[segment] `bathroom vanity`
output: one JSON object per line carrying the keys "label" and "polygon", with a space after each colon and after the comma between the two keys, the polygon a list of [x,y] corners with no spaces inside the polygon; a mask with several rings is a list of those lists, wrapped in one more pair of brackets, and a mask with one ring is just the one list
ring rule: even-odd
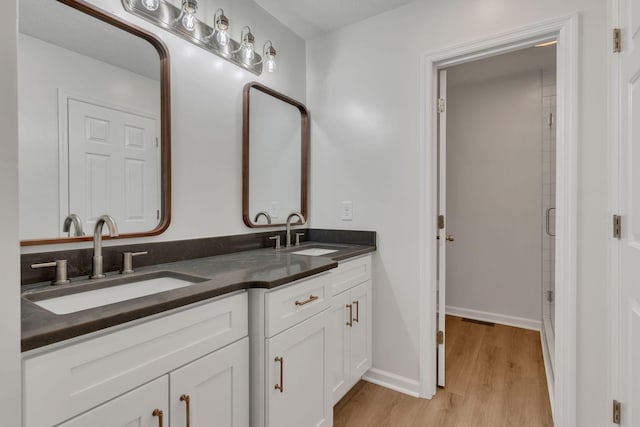
{"label": "bathroom vanity", "polygon": [[[280,250],[264,248],[143,267],[128,275],[111,274],[103,281],[110,287],[123,286],[122,276],[127,276],[126,285],[158,276],[201,280],[187,286],[91,308],[57,314],[47,310],[71,310],[48,307],[46,301],[80,294],[79,288],[92,290],[92,281],[77,278],[67,285],[33,284],[23,295],[23,343],[24,427],[98,425],[106,419],[109,425],[126,425],[136,419],[142,426],[202,426],[212,418],[223,427],[273,427],[332,426],[333,405],[371,367],[371,254],[375,245],[305,242],[299,246]],[[328,252],[318,256],[305,254]]]}

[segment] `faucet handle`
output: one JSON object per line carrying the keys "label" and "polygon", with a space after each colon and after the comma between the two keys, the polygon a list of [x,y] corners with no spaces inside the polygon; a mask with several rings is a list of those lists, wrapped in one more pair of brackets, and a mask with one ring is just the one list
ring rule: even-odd
{"label": "faucet handle", "polygon": [[275,248],[276,250],[281,248],[281,246],[280,239],[281,239],[280,235],[276,235],[276,236],[269,237],[269,240],[275,240]]}
{"label": "faucet handle", "polygon": [[147,255],[148,253],[147,251],[144,251],[140,252],[125,252],[121,255],[123,255],[123,267],[121,271],[121,274],[129,274],[134,272],[133,267],[132,269],[133,261],[133,257],[136,256],[143,255]]}
{"label": "faucet handle", "polygon": [[305,233],[303,232],[298,232],[296,233],[295,234],[296,239],[295,241],[295,245],[298,246],[300,245],[300,237],[305,235]]}
{"label": "faucet handle", "polygon": [[67,260],[54,260],[56,261],[40,263],[32,264],[30,268],[36,269],[41,268],[56,267],[56,276],[54,281],[52,281],[52,285],[57,285],[66,284],[70,283],[67,277]]}

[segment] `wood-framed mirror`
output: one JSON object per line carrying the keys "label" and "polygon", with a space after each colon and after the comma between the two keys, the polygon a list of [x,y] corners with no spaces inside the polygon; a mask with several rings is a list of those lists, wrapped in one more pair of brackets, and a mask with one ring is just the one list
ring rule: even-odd
{"label": "wood-framed mirror", "polygon": [[91,240],[95,221],[105,213],[116,219],[120,239],[157,235],[169,227],[171,212],[171,135],[169,53],[163,42],[153,34],[81,0],[19,0],[18,69],[20,239],[22,246],[67,243]]}
{"label": "wood-framed mirror", "polygon": [[285,225],[287,216],[293,212],[300,212],[308,220],[308,190],[310,130],[309,115],[305,105],[285,95],[257,82],[250,82],[244,86],[243,95],[243,220],[248,227],[269,227]]}

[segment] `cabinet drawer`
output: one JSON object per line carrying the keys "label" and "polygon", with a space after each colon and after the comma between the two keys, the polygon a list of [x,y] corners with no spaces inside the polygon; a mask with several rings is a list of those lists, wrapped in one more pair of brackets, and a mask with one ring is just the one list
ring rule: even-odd
{"label": "cabinet drawer", "polygon": [[248,335],[248,318],[247,293],[242,293],[192,305],[158,318],[123,328],[46,352],[23,359],[23,385],[25,392],[23,406],[25,427],[50,426],[85,411],[189,362]]}
{"label": "cabinet drawer", "polygon": [[271,337],[284,330],[320,312],[328,307],[330,303],[329,298],[330,282],[329,275],[325,273],[311,278],[296,282],[284,288],[267,293],[265,297],[266,318],[265,329],[265,337]]}
{"label": "cabinet drawer", "polygon": [[332,295],[336,295],[341,293],[348,289],[365,282],[371,279],[371,255],[367,255],[359,258],[341,263],[338,268],[330,272],[332,287]]}

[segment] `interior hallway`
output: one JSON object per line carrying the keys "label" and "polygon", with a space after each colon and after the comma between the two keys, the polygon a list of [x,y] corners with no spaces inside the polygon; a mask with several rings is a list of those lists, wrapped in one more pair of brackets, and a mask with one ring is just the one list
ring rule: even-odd
{"label": "interior hallway", "polygon": [[539,332],[500,325],[490,326],[462,321],[461,317],[447,316],[446,323],[447,338],[446,357],[446,387],[439,390],[432,400],[417,399],[361,380],[334,408],[334,427],[469,427],[511,427],[515,426],[524,427],[553,426],[541,348]]}

